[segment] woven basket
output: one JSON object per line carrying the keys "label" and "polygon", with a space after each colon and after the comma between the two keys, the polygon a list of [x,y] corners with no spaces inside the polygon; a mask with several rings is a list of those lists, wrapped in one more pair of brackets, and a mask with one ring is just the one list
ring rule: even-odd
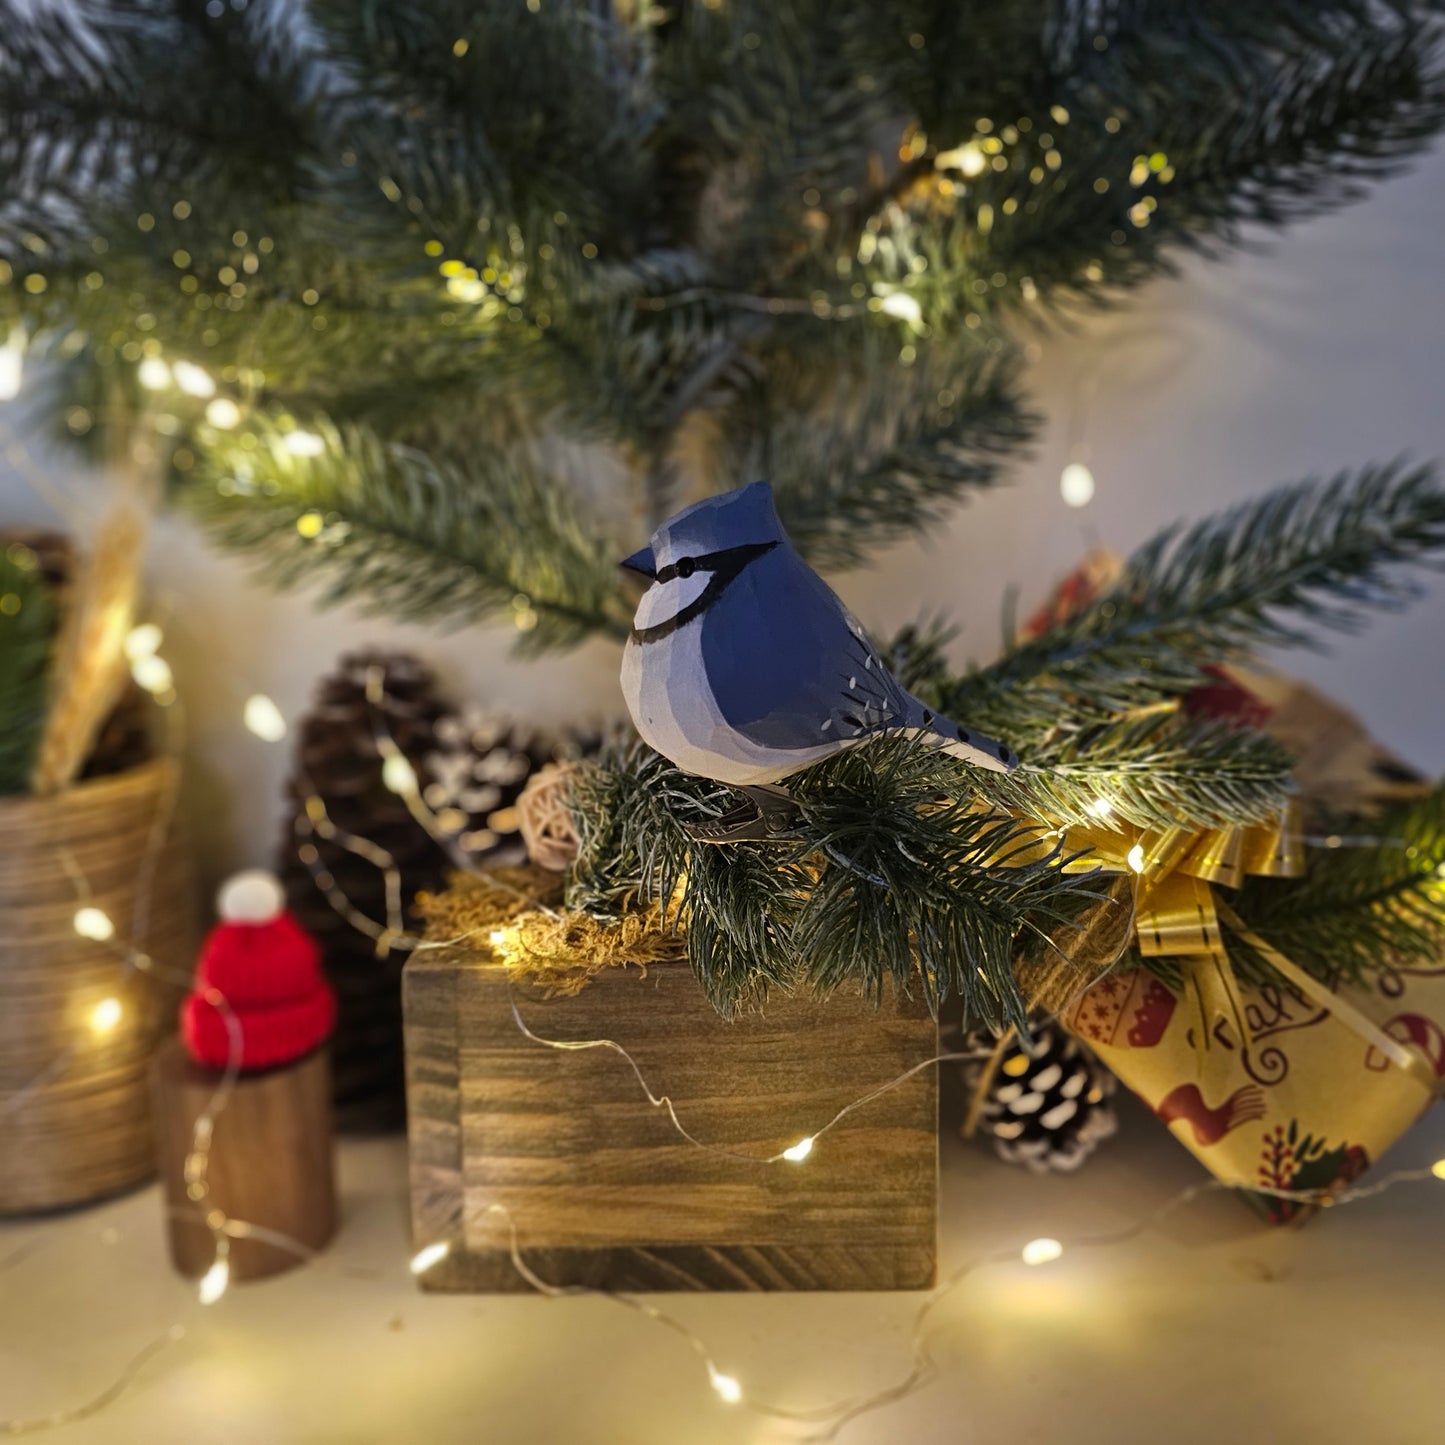
{"label": "woven basket", "polygon": [[[0,1215],[78,1204],[121,1191],[152,1176],[155,1166],[147,1078],[147,1062],[161,1039],[174,1028],[178,988],[126,967],[123,942],[131,939],[168,974],[185,976],[194,962],[189,861],[173,827],[158,855],[151,858],[152,836],[175,783],[175,760],[162,758],[125,773],[82,783],[54,797],[0,799]],[[116,925],[112,943],[93,942],[74,931],[75,914],[84,903],[102,909]],[[92,1011],[109,996],[121,1002],[120,1022],[101,1035],[92,1027]]]}

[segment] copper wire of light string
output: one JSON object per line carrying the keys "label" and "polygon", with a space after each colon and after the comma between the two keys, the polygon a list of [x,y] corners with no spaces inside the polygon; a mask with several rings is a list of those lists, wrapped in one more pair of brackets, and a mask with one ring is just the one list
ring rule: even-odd
{"label": "copper wire of light string", "polygon": [[[510,1260],[519,1277],[540,1294],[552,1298],[592,1294],[629,1309],[682,1338],[702,1362],[715,1393],[762,1416],[822,1427],[807,1440],[829,1442],[852,1420],[918,1392],[933,1375],[928,1325],[933,1312],[981,1267],[1018,1260],[1018,1249],[996,1251],[961,1266],[919,1306],[912,1333],[913,1367],[899,1380],[878,1392],[802,1411],[751,1399],[734,1378],[721,1372],[703,1337],[670,1314],[631,1295],[584,1286],[553,1284],[529,1266],[518,1243],[517,1220],[505,1206],[493,1203],[485,1212],[503,1215],[508,1228]],[[230,1046],[227,1067],[195,1124],[185,1170],[191,1204],[213,1236],[216,1264],[226,1262],[233,1238],[254,1238],[293,1253],[304,1262],[314,1261],[317,1251],[277,1231],[228,1216],[210,1200],[209,1159],[216,1124],[239,1078],[243,1031],[239,1020],[217,989],[204,994],[223,1016]],[[1120,1246],[1205,1194],[1242,1189],[1307,1205],[1338,1206],[1379,1194],[1399,1183],[1432,1179],[1433,1169],[1403,1170],[1344,1190],[1295,1191],[1208,1179],[1190,1186],[1127,1227],[1071,1242],[1070,1250]],[[81,1404],[30,1419],[0,1420],[0,1434],[31,1434],[89,1418],[119,1400],[149,1362],[187,1332],[179,1322],[138,1350],[103,1390]],[[651,1105],[665,1109],[678,1133],[693,1146],[750,1164],[775,1164],[790,1158],[787,1150],[763,1158],[698,1140],[682,1123],[667,1096],[654,1094],[632,1055],[614,1039],[563,1041],[544,1038],[527,1027],[512,999],[513,1019],[522,1034],[537,1044],[566,1052],[605,1047],[626,1059]],[[806,1138],[810,1145],[853,1112],[935,1064],[978,1057],[975,1053],[940,1053],[861,1095]],[[175,806],[174,789],[157,816],[140,866],[146,899],[137,901],[133,918],[145,922],[156,864]],[[316,830],[384,869],[396,867],[386,849],[330,825],[323,805],[306,815],[321,824]],[[112,946],[132,968],[187,986],[194,980],[163,968],[133,943]],[[453,940],[424,942],[397,929],[387,941],[415,948],[465,942],[484,930],[470,929]],[[23,1245],[0,1262],[0,1269],[13,1268],[36,1246]],[[84,899],[89,885],[71,859],[62,859]],[[175,704],[169,710],[172,745],[182,730]],[[134,924],[131,939],[143,937],[143,928]]]}
{"label": "copper wire of light string", "polygon": [[[822,1427],[804,1438],[819,1442],[831,1441],[850,1421],[918,1392],[933,1376],[928,1323],[937,1307],[980,1267],[1016,1260],[1018,1250],[999,1250],[960,1267],[919,1308],[912,1334],[913,1365],[902,1379],[873,1394],[807,1410],[792,1409],[749,1398],[737,1381],[720,1370],[704,1338],[672,1315],[630,1295],[583,1286],[559,1285],[545,1280],[528,1265],[519,1245],[516,1219],[504,1205],[494,1204],[486,1212],[503,1215],[508,1226],[510,1260],[519,1277],[545,1297],[560,1297],[593,1294],[627,1308],[682,1338],[699,1358],[716,1393],[723,1384],[736,1393],[735,1401],[759,1415]],[[1147,1215],[1118,1231],[1074,1241],[1070,1249],[1102,1248],[1126,1243],[1176,1210],[1207,1194],[1245,1188],[1305,1204],[1341,1205],[1380,1193],[1398,1183],[1432,1178],[1430,1169],[1405,1170],[1340,1192],[1266,1189],[1210,1179],[1190,1186]],[[81,1405],[30,1420],[0,1421],[0,1430],[13,1435],[32,1433],[91,1416],[120,1398],[145,1365],[170,1343],[185,1336],[179,1324],[146,1344],[126,1365],[106,1389]],[[222,1111],[238,1073],[241,1031],[238,1019],[226,1012],[232,1062],[195,1127],[189,1183],[200,1185],[198,1208],[208,1192],[206,1168],[216,1116]],[[663,1096],[654,1096],[630,1054],[613,1040],[571,1041],[546,1040],[527,1028],[513,1004],[514,1019],[523,1033],[537,1043],[565,1051],[606,1046],[626,1058],[645,1093],[656,1106],[666,1106],[680,1134],[694,1145],[752,1163],[781,1161],[783,1153],[765,1159],[707,1145],[690,1134]],[[304,1260],[314,1259],[316,1251],[275,1231],[227,1217],[213,1208],[204,1217],[216,1240],[218,1259],[225,1259],[231,1238],[252,1236],[291,1250]],[[815,1139],[856,1109],[936,1062],[974,1055],[940,1054],[857,1098],[817,1131]]]}
{"label": "copper wire of light string", "polygon": [[[704,1337],[669,1314],[634,1296],[587,1286],[555,1284],[540,1277],[527,1262],[519,1243],[515,1218],[504,1204],[491,1204],[485,1212],[502,1215],[509,1229],[509,1258],[519,1277],[545,1298],[592,1295],[628,1309],[681,1337],[700,1359],[715,1392],[724,1381],[740,1391],[732,1401],[758,1415],[822,1427],[800,1439],[818,1445],[832,1440],[853,1420],[915,1394],[931,1381],[935,1371],[930,1351],[929,1317],[968,1279],[987,1266],[1019,1262],[1019,1249],[998,1249],[959,1266],[922,1302],[915,1316],[911,1337],[913,1365],[902,1378],[872,1394],[809,1409],[791,1409],[751,1398],[734,1379],[721,1371]],[[1128,1243],[1181,1209],[1210,1194],[1245,1191],[1307,1205],[1340,1207],[1382,1193],[1398,1185],[1435,1179],[1432,1168],[1397,1170],[1372,1182],[1335,1192],[1328,1190],[1297,1191],[1212,1179],[1195,1182],[1131,1223],[1113,1231],[1062,1241],[1067,1251],[1103,1250]],[[185,1326],[177,1324],[142,1347],[103,1390],[83,1404],[33,1418],[0,1419],[0,1435],[32,1434],[90,1417],[120,1398],[144,1366],[168,1344],[186,1337]],[[309,1258],[316,1252],[293,1241],[297,1254]]]}
{"label": "copper wire of light string", "polygon": [[[548,1298],[597,1297],[633,1310],[650,1321],[680,1336],[702,1362],[709,1380],[716,1390],[719,1381],[733,1379],[720,1369],[704,1338],[672,1314],[635,1295],[587,1285],[556,1284],[543,1279],[528,1265],[520,1248],[516,1221],[510,1209],[500,1202],[492,1202],[483,1211],[483,1216],[494,1214],[502,1216],[508,1229],[508,1251],[511,1264],[519,1276],[538,1293]],[[865,1400],[851,1400],[845,1403],[801,1410],[749,1400],[749,1406],[755,1413],[789,1421],[812,1423],[830,1419],[842,1410],[853,1410],[867,1405]]]}
{"label": "copper wire of light string", "polygon": [[383,709],[385,698],[385,669],[374,662],[365,669],[364,692],[374,743],[383,762],[383,771],[389,763],[402,773],[406,784],[396,789],[413,819],[446,854],[457,867],[468,868],[468,861],[454,839],[441,828],[434,813],[425,801],[416,785],[414,769],[392,734]]}
{"label": "copper wire of light string", "polygon": [[[209,1157],[216,1119],[225,1107],[239,1074],[243,1035],[239,1021],[220,991],[209,987],[204,996],[221,1014],[227,1031],[229,1059],[215,1090],[193,1125],[191,1150],[185,1164],[189,1198],[214,1239],[217,1264],[228,1259],[231,1239],[253,1232],[248,1222],[231,1219],[216,1207],[204,1208],[209,1200]],[[148,833],[138,868],[128,937],[123,941],[94,940],[119,958],[126,968],[187,989],[193,982],[191,975],[162,967],[137,942],[146,935],[156,869],[178,807],[178,786],[173,782],[163,795]],[[16,1418],[0,1422],[0,1434],[19,1436],[74,1423],[93,1416],[120,1398],[148,1362],[186,1334],[184,1325],[177,1323],[145,1344],[125,1365],[107,1387],[83,1403],[28,1420]],[[41,1081],[63,1074],[82,1047],[74,1042],[0,1106],[0,1118],[24,1102]],[[177,699],[164,708],[167,723],[164,756],[177,759],[185,743],[184,713]],[[70,849],[62,845],[55,849],[61,866],[74,885],[78,901],[83,905],[93,896],[89,881]],[[23,1246],[4,1261],[5,1269],[12,1266],[37,1246]]]}
{"label": "copper wire of light string", "polygon": [[[216,1119],[227,1104],[239,1077],[244,1040],[241,1023],[222,992],[208,985],[201,995],[220,1015],[227,1034],[228,1058],[215,1088],[192,1125],[191,1147],[183,1166],[190,1203],[213,1237],[216,1263],[227,1263],[231,1237],[244,1237],[252,1228],[243,1221],[233,1220],[210,1201],[209,1160]],[[157,867],[178,808],[179,787],[173,782],[164,794],[149,829],[139,865],[128,940],[118,943],[105,942],[128,968],[187,991],[195,983],[191,972],[163,968],[137,941],[146,936]],[[176,760],[183,751],[186,734],[184,710],[177,699],[163,709],[166,721],[165,756]],[[92,896],[89,882],[70,849],[61,846],[57,851],[63,869],[71,879],[82,904]],[[78,1046],[72,1045],[67,1052],[72,1058]]]}
{"label": "copper wire of light string", "polygon": [[[511,1014],[518,1029],[529,1041],[564,1053],[606,1049],[618,1054],[631,1069],[651,1107],[664,1109],[677,1132],[691,1145],[708,1153],[751,1163],[769,1165],[785,1161],[802,1162],[790,1153],[797,1145],[763,1156],[700,1140],[683,1124],[670,1097],[654,1093],[635,1058],[621,1043],[609,1038],[567,1041],[543,1037],[534,1032],[522,1019],[509,974],[507,981]],[[975,1061],[988,1055],[976,1051],[940,1053],[914,1065],[846,1104],[821,1126],[798,1142],[806,1142],[809,1148],[852,1113],[906,1083],[916,1075],[941,1063],[956,1061]]]}

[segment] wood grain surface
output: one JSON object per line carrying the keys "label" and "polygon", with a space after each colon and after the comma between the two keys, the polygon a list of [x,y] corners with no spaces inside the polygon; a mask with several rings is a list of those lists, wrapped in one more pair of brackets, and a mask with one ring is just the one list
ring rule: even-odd
{"label": "wood grain surface", "polygon": [[[319,1049],[291,1065],[241,1077],[216,1120],[209,1160],[210,1198],[226,1215],[279,1233],[311,1251],[322,1249],[334,1235],[337,1219],[327,1054]],[[171,1260],[181,1274],[199,1278],[214,1261],[214,1243],[201,1215],[188,1199],[183,1166],[192,1146],[196,1119],[212,1104],[220,1073],[195,1064],[175,1037],[162,1046],[152,1065],[154,1109]],[[230,1273],[237,1280],[261,1278],[305,1263],[305,1255],[256,1239],[240,1238],[231,1242]]]}
{"label": "wood grain surface", "polygon": [[820,1139],[806,1162],[765,1165],[697,1149],[679,1137],[664,1110],[650,1105],[626,1060],[610,1049],[554,1050],[529,1040],[517,1027],[512,1002],[533,1033],[565,1042],[610,1037],[628,1049],[655,1094],[670,1096],[684,1125],[701,1140],[755,1156],[766,1156],[818,1131],[839,1109],[937,1052],[937,1029],[921,1000],[886,997],[880,1007],[858,997],[773,997],[765,1014],[724,1021],[713,1012],[685,963],[604,972],[576,997],[546,1000],[473,950],[423,951],[406,968],[405,992],[414,1238],[418,1246],[446,1240],[450,1255],[423,1277],[429,1288],[495,1291],[528,1290],[507,1253],[507,1219],[488,1207],[499,1203],[512,1215],[526,1263],[550,1282],[622,1289],[881,1289],[929,1287],[934,1280],[937,1183],[936,1078],[932,1067],[852,1113]]}

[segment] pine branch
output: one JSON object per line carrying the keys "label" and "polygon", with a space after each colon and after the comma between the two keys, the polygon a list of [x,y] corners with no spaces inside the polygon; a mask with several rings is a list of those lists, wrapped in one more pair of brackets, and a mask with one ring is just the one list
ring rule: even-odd
{"label": "pine branch", "polygon": [[[967,306],[986,324],[992,313],[1096,297],[1170,270],[1180,244],[1210,251],[1237,242],[1244,223],[1281,226],[1358,198],[1365,182],[1390,176],[1445,124],[1445,91],[1439,67],[1440,11],[1432,0],[1373,7],[1346,0],[1310,5],[1284,0],[1241,6],[1207,0],[1125,0],[1097,5],[989,4],[944,12],[922,0],[880,11],[879,55],[929,141],[929,152],[909,163],[917,170],[969,140],[994,147],[990,168],[961,185],[954,172],[951,204],[941,204],[939,186],[919,183],[906,210],[880,213],[884,236],[928,263],[909,284],[930,326]],[[1000,68],[998,54],[1017,58]]]}
{"label": "pine branch", "polygon": [[877,998],[886,979],[905,989],[916,974],[932,1007],[958,995],[971,1015],[1021,1022],[1024,1008],[1011,972],[1013,941],[1020,931],[1039,929],[1064,919],[1088,880],[1063,873],[1058,852],[1041,858],[1024,851],[1031,838],[1012,820],[969,805],[966,770],[954,760],[909,740],[888,737],[828,760],[797,776],[792,791],[802,810],[795,831],[778,843],[697,844],[688,837],[683,825],[718,817],[734,799],[728,790],[680,772],[635,744],[615,750],[583,773],[573,796],[581,821],[581,859],[568,890],[568,906],[607,914],[629,906],[639,897],[673,900],[695,970],[716,1007],[726,1015],[761,1001],[770,986],[809,986],[823,994],[849,983]]}
{"label": "pine branch", "polygon": [[220,177],[268,196],[294,192],[316,146],[322,103],[308,55],[286,32],[278,6],[265,0],[213,14],[204,4],[172,0],[133,0],[122,6],[83,0],[72,6],[10,7],[0,52],[0,104],[8,119],[0,150],[0,240],[38,234],[48,253],[61,238],[91,239],[85,220],[100,206],[112,206],[136,182],[166,191],[168,208],[199,182]]}
{"label": "pine branch", "polygon": [[1099,720],[1180,696],[1202,681],[1201,667],[1236,659],[1266,645],[1312,645],[1322,629],[1355,630],[1370,610],[1399,608],[1418,590],[1403,569],[1434,564],[1445,543],[1445,495],[1432,468],[1394,464],[1280,489],[1184,530],[1170,527],[1135,552],[1115,586],[1076,616],[1007,653],[998,662],[936,689],[931,702],[941,711],[1020,743],[1041,733],[1062,717]]}
{"label": "pine branch", "polygon": [[1278,815],[1292,793],[1290,754],[1268,735],[1229,724],[1171,714],[1121,718],[1083,727],[1061,724],[1030,745],[1025,763],[1013,774],[979,774],[974,780],[976,793],[996,807],[1051,824],[1097,824],[1101,818],[1151,829],[1184,825],[1210,829],[1266,821]]}
{"label": "pine branch", "polygon": [[876,998],[886,976],[899,988],[906,987],[916,961],[926,998],[934,1008],[951,997],[961,998],[965,1016],[1023,1027],[1024,1009],[1011,967],[1017,934],[1062,921],[1086,884],[1063,872],[1060,852],[1034,858],[1027,852],[1031,836],[1011,819],[976,809],[969,797],[967,769],[915,742],[887,737],[865,747],[849,750],[798,776],[792,791],[802,804],[809,852],[821,851],[817,882],[806,899],[793,938],[811,986],[823,992],[856,979]]}
{"label": "pine branch", "polygon": [[281,431],[261,429],[248,449],[243,438],[211,451],[185,498],[201,520],[229,546],[255,556],[269,582],[287,588],[320,581],[323,605],[352,599],[367,610],[405,618],[471,621],[507,613],[517,629],[517,646],[524,654],[573,645],[594,631],[624,637],[628,625],[617,577],[617,548],[598,536],[570,493],[515,458],[485,452],[456,463],[381,441],[358,428],[340,432],[318,423],[325,448],[316,457],[294,455]]}
{"label": "pine branch", "polygon": [[17,546],[0,552],[0,796],[27,792],[46,721],[50,671],[57,620],[49,590],[35,567],[34,559]]}
{"label": "pine branch", "polygon": [[651,144],[660,113],[649,84],[647,52],[633,31],[578,0],[553,0],[545,6],[477,5],[469,0],[432,0],[400,6],[368,0],[313,0],[310,10],[345,78],[344,99],[366,151],[380,138],[395,160],[385,173],[407,197],[425,196],[431,222],[472,232],[479,221],[503,243],[511,226],[530,230],[539,219],[561,212],[572,235],[613,257],[632,255],[644,245],[660,200]]}
{"label": "pine branch", "polygon": [[[928,527],[972,487],[990,484],[1028,429],[999,364],[1019,310],[1153,275],[1181,245],[1209,245],[1247,220],[1277,221],[1341,199],[1399,163],[1445,120],[1434,2],[1111,0],[1092,6],[994,0],[958,7],[927,0],[743,0],[625,8],[571,0],[478,6],[463,0],[315,0],[303,24],[284,0],[212,8],[197,0],[81,0],[77,7],[12,6],[0,48],[0,305],[34,337],[50,338],[94,396],[53,394],[57,432],[104,394],[134,387],[136,362],[152,350],[202,366],[251,412],[327,417],[431,457],[429,488],[468,484],[503,435],[521,473],[541,432],[598,446],[601,471],[629,489],[629,514],[660,513],[736,457],[772,469],[799,537],[823,563],[846,563],[909,531]],[[491,562],[473,588],[443,539],[436,581],[422,562],[432,532],[409,532],[401,513],[370,532],[360,516],[329,577],[366,576],[360,552],[375,533],[378,577],[428,572],[415,594],[458,616],[495,610],[519,570],[543,576],[532,646],[577,638],[606,588],[563,542],[574,585],[547,576],[554,528],[525,529],[529,501],[500,528],[524,562]],[[1068,678],[1028,681],[1055,660],[1029,655],[1009,684],[974,700],[1017,738],[1034,737],[1058,711]],[[1108,687],[1097,637],[1065,668],[1097,687],[1094,721],[1139,685],[1139,652],[1122,636]],[[323,551],[259,538],[285,505],[258,495],[230,500],[236,539],[301,561]],[[202,475],[230,475],[232,440],[191,421],[200,407],[168,395]],[[481,507],[491,520],[531,491],[506,485]],[[1182,637],[1143,654],[1181,669]],[[394,580],[377,594],[421,610]],[[973,142],[969,172],[946,157]],[[379,474],[365,509],[384,514]]]}
{"label": "pine branch", "polygon": [[882,129],[897,118],[896,102],[879,80],[873,49],[872,7],[821,0],[734,0],[722,7],[693,2],[663,32],[657,53],[656,86],[665,111],[659,146],[669,158],[677,195],[689,204],[680,219],[720,291],[764,297],[775,294],[820,238],[820,221],[838,194],[862,190]]}
{"label": "pine branch", "polygon": [[976,359],[970,366],[948,368],[945,383],[925,364],[920,375],[889,387],[860,385],[823,399],[800,402],[786,391],[756,399],[748,446],[731,452],[727,468],[736,477],[764,476],[771,479],[790,538],[817,567],[850,567],[872,559],[879,548],[940,522],[949,508],[967,494],[997,484],[1006,461],[1023,450],[1032,436],[1036,419],[1019,407],[1009,368]]}
{"label": "pine branch", "polygon": [[[1438,965],[1445,941],[1445,790],[1442,786],[1420,800],[1393,807],[1377,815],[1336,820],[1334,826],[1344,841],[1340,847],[1310,848],[1306,876],[1297,880],[1250,878],[1230,903],[1244,924],[1295,963],[1331,987],[1360,983],[1381,970]],[[1271,966],[1242,939],[1231,935],[1228,946],[1241,977],[1254,982],[1278,980]],[[1350,837],[1370,838],[1370,843],[1351,843]]]}

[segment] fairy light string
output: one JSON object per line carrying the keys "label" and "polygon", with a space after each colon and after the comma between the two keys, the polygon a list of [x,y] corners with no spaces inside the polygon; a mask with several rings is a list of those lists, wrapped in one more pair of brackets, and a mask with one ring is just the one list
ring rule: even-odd
{"label": "fairy light string", "polygon": [[[792,1145],[767,1155],[760,1155],[700,1140],[684,1125],[670,1097],[653,1091],[634,1056],[618,1041],[608,1038],[569,1041],[543,1037],[532,1030],[522,1018],[510,975],[507,980],[511,1015],[519,1032],[530,1041],[544,1047],[562,1052],[581,1052],[604,1049],[619,1055],[632,1071],[649,1105],[666,1113],[674,1129],[688,1144],[707,1153],[752,1164],[802,1163],[809,1157],[818,1141],[854,1112],[903,1085],[916,1076],[941,1063],[971,1061],[986,1056],[976,1051],[953,1051],[939,1053],[912,1066],[849,1102],[813,1132],[802,1136]],[[450,939],[446,944],[425,944],[421,947],[452,947]]]}
{"label": "fairy light string", "polygon": [[[955,1269],[921,1304],[912,1324],[910,1366],[896,1381],[873,1393],[802,1410],[754,1398],[720,1361],[703,1337],[676,1316],[630,1294],[546,1280],[530,1265],[521,1247],[517,1219],[506,1206],[494,1202],[485,1210],[506,1224],[509,1260],[520,1279],[547,1299],[596,1295],[679,1337],[699,1360],[710,1388],[719,1400],[767,1418],[806,1425],[814,1430],[803,1438],[824,1445],[854,1420],[919,1392],[934,1377],[933,1319],[940,1306],[982,1269],[1014,1263],[1040,1268],[1069,1252],[1120,1247],[1198,1199],[1225,1191],[1246,1190],[1306,1205],[1334,1207],[1373,1197],[1399,1184],[1445,1179],[1445,1159],[1430,1167],[1402,1170],[1348,1188],[1298,1191],[1213,1179],[1198,1181],[1131,1223],[1111,1232],[1068,1241],[1045,1237],[980,1256]],[[278,1231],[228,1215],[212,1198],[209,1165],[217,1125],[239,1078],[243,1029],[222,993],[212,988],[205,995],[223,1017],[228,1037],[228,1062],[194,1126],[184,1166],[188,1215],[211,1234],[214,1260],[197,1285],[196,1299],[203,1307],[218,1303],[228,1291],[231,1241],[248,1237],[294,1253],[302,1263],[315,1264],[317,1251]],[[616,1039],[558,1040],[536,1033],[523,1019],[514,994],[509,994],[514,1025],[531,1042],[563,1053],[607,1049],[629,1065],[648,1104],[664,1112],[687,1145],[749,1166],[805,1163],[823,1137],[850,1115],[937,1064],[980,1057],[976,1051],[938,1053],[861,1094],[792,1145],[769,1154],[750,1153],[701,1140],[680,1118],[669,1096],[655,1091],[630,1052]],[[421,939],[404,928],[400,872],[387,849],[336,826],[313,789],[304,801],[302,838],[320,836],[373,863],[387,877],[387,921],[380,923],[355,910],[316,857],[312,875],[344,917],[363,920],[379,948],[431,949],[465,944],[487,930],[489,945],[505,952],[506,930],[471,929],[447,940]],[[89,904],[89,884],[71,856],[60,860],[76,886],[78,932],[115,953],[126,967],[186,988],[192,977],[161,966],[142,948],[159,859],[176,810],[176,788],[171,786],[158,809],[140,862],[129,938],[117,939],[109,918]],[[187,1333],[179,1321],[141,1347],[103,1389],[79,1404],[32,1418],[0,1419],[0,1435],[30,1435],[92,1417],[122,1398],[149,1363]],[[409,765],[391,768],[391,783],[424,828],[430,815]],[[184,734],[183,715],[169,686],[163,692],[168,754],[178,756]],[[427,1242],[410,1260],[410,1271],[420,1278],[450,1255],[452,1240]],[[266,718],[265,727],[251,729],[273,743],[285,735],[255,694],[247,703],[248,715]],[[376,708],[378,750],[383,759],[401,755]],[[0,1117],[20,1104],[37,1083],[33,1079],[0,1103]],[[34,1248],[24,1244],[0,1263],[7,1270],[22,1264]],[[84,1040],[77,1040],[48,1068],[67,1069]],[[161,639],[156,635],[141,654],[153,657]],[[93,1038],[102,1038],[115,1021],[106,1028],[93,1028]]]}

